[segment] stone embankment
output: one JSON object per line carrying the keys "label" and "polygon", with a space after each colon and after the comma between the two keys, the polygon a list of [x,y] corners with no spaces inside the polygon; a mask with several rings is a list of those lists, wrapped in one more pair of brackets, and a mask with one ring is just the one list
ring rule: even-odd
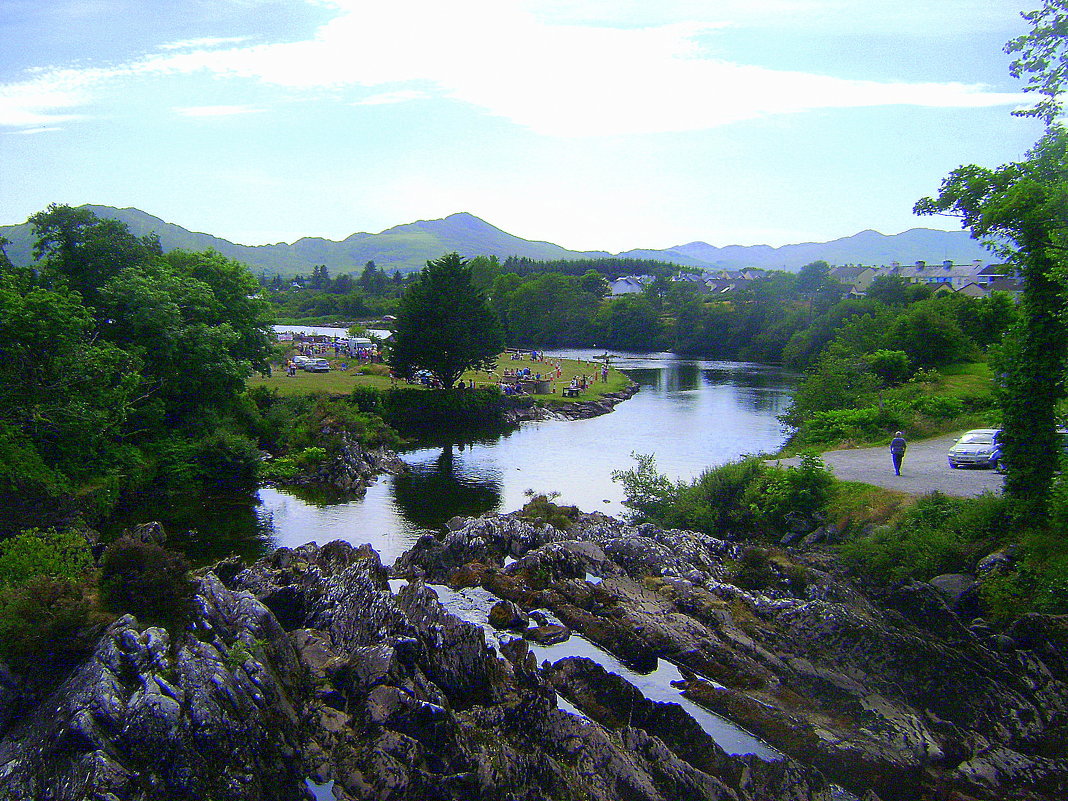
{"label": "stone embankment", "polygon": [[[373,550],[340,542],[280,550],[248,567],[233,558],[202,574],[188,623],[170,632],[124,617],[108,628],[91,657],[56,687],[0,670],[0,786],[10,801],[79,799],[273,801],[307,798],[306,784],[331,785],[336,799],[391,799],[829,801],[849,792],[868,801],[964,799],[1046,801],[1068,797],[1068,685],[1068,619],[1030,615],[1002,632],[949,607],[941,588],[910,583],[877,600],[844,582],[818,550],[767,553],[705,535],[623,524],[601,515],[582,516],[567,532],[509,515],[458,521],[444,538],[426,535],[387,572]],[[642,683],[608,671],[594,659],[572,656],[538,664],[534,644],[566,638],[579,633],[640,676],[665,659],[676,665],[687,706],[650,699]],[[775,759],[728,754],[686,709],[712,710],[753,733],[783,756]],[[513,632],[487,643],[487,624],[458,618],[441,603],[459,587],[494,600],[487,620]]]}

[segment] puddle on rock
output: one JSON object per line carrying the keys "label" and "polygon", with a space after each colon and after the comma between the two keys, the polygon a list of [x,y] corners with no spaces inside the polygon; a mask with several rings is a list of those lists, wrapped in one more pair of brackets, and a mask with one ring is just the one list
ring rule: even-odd
{"label": "puddle on rock", "polygon": [[[682,695],[671,683],[684,680],[679,668],[665,659],[658,659],[655,669],[643,673],[625,664],[612,654],[574,632],[569,639],[560,643],[545,646],[529,641],[529,648],[539,661],[555,662],[569,656],[586,657],[628,681],[652,701],[679,704],[728,754],[739,755],[753,754],[767,761],[782,759],[782,754],[732,722],[704,708]],[[501,599],[479,586],[454,590],[445,585],[431,585],[445,608],[462,619],[482,627],[488,644],[498,646],[517,636],[514,632],[495,630],[488,622],[490,608]],[[390,583],[394,592],[406,582],[393,579]],[[583,714],[571,704],[560,705],[568,711],[577,714]]]}

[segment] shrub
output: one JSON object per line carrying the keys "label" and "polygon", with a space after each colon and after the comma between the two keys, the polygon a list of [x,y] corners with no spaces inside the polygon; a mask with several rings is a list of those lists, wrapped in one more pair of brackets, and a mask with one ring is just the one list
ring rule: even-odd
{"label": "shrub", "polygon": [[826,509],[831,496],[834,480],[817,454],[809,452],[800,455],[800,463],[797,467],[777,468],[767,468],[759,480],[752,484],[744,497],[756,521],[779,531],[787,530],[791,519],[801,515],[808,523],[814,523]]}
{"label": "shrub", "polygon": [[223,429],[216,429],[199,440],[196,444],[194,455],[202,479],[216,485],[233,486],[252,486],[256,480],[260,458],[260,453],[255,443],[246,436]]}
{"label": "shrub", "polygon": [[760,459],[753,457],[708,469],[689,485],[681,484],[677,488],[674,500],[662,515],[664,524],[679,528],[687,528],[717,535],[727,531],[739,533],[754,531],[756,522],[751,504],[746,501],[752,487],[763,478],[767,469]]}
{"label": "shrub", "polygon": [[554,503],[555,493],[546,494],[535,494],[531,492],[532,498],[521,508],[520,517],[536,525],[547,524],[563,531],[569,531],[581,512],[577,506],[564,506]]}
{"label": "shrub", "polygon": [[101,563],[100,589],[106,605],[114,612],[128,612],[147,622],[169,623],[178,621],[184,616],[193,592],[193,586],[186,576],[190,567],[183,556],[154,544],[147,543],[128,537],[122,537],[114,542],[105,550]]}
{"label": "shrub", "polygon": [[36,529],[29,529],[0,542],[0,585],[20,585],[35,577],[42,576],[75,580],[80,578],[92,568],[92,559],[87,541],[81,533],[68,531],[58,532],[51,530],[42,532]]}
{"label": "shrub", "polygon": [[659,520],[668,505],[674,501],[677,488],[669,479],[656,470],[655,457],[651,454],[643,454],[632,452],[631,456],[637,463],[633,469],[612,471],[611,479],[623,485],[625,497],[624,503],[632,512],[633,518],[641,520]]}
{"label": "shrub", "polygon": [[[357,384],[349,395],[349,402],[360,412],[382,416],[384,412],[384,406],[381,392],[372,387]],[[364,367],[374,367],[385,368],[388,374],[388,369],[383,365],[368,365]]]}
{"label": "shrub", "polygon": [[19,669],[38,666],[42,662],[50,664],[67,664],[88,652],[94,641],[97,628],[105,619],[94,609],[91,586],[88,582],[39,575],[18,586],[11,585],[0,587],[0,659]]}
{"label": "shrub", "polygon": [[910,404],[913,409],[922,414],[933,419],[944,420],[955,418],[964,412],[965,404],[961,399],[948,396],[926,395],[915,398]]}
{"label": "shrub", "polygon": [[734,584],[743,589],[760,591],[775,583],[777,576],[769,558],[770,552],[761,548],[748,548],[741,556],[734,572]]}
{"label": "shrub", "polygon": [[972,553],[970,534],[961,523],[961,515],[969,500],[932,493],[917,501],[896,524],[881,526],[870,534],[854,536],[840,545],[844,558],[855,569],[882,583],[911,579],[925,580],[941,573],[966,571],[971,567]]}

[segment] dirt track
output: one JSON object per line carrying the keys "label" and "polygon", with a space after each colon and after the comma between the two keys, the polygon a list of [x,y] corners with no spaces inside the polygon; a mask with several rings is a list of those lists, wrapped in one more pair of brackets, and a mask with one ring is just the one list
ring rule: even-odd
{"label": "dirt track", "polygon": [[[821,454],[825,463],[838,479],[866,483],[919,495],[936,490],[947,495],[970,497],[987,491],[1000,492],[1004,478],[991,469],[950,469],[947,462],[947,450],[961,433],[909,443],[904,460],[900,477],[894,475],[888,446],[830,451]],[[771,464],[797,465],[798,459],[770,460]]]}

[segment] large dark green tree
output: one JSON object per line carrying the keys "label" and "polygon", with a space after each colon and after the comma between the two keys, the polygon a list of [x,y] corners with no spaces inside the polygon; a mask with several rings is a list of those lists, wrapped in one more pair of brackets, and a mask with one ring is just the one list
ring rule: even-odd
{"label": "large dark green tree", "polygon": [[1022,161],[991,169],[969,164],[953,171],[943,182],[938,197],[921,199],[914,210],[921,214],[949,214],[959,217],[975,238],[987,240],[1018,268],[1025,280],[1021,302],[1022,320],[1008,336],[999,375],[1006,459],[1010,466],[1005,487],[1006,493],[1023,502],[1028,512],[1043,513],[1056,464],[1055,406],[1065,394],[1065,371],[1068,346],[1066,275],[1068,257],[1068,132],[1056,122],[1061,107],[1059,100],[1068,72],[1068,1],[1046,0],[1042,9],[1023,15],[1032,25],[1031,31],[1007,44],[1007,52],[1020,54],[1012,66],[1013,75],[1027,79],[1026,90],[1040,93],[1044,99],[1024,115],[1040,118],[1047,124],[1046,132]]}
{"label": "large dark green tree", "polygon": [[38,237],[36,269],[16,269],[0,258],[0,509],[0,529],[59,519],[76,506],[104,511],[118,491],[161,475],[160,464],[178,465],[171,475],[191,475],[188,467],[230,417],[246,379],[255,370],[266,370],[270,352],[269,305],[257,298],[258,286],[245,267],[212,252],[163,254],[154,238],[135,238],[120,222],[99,219],[86,210],[53,205],[31,218]]}
{"label": "large dark green tree", "polygon": [[490,367],[503,346],[501,330],[496,316],[481,293],[473,285],[470,267],[456,252],[426,263],[419,277],[405,292],[400,303],[389,355],[390,365],[397,374],[406,377],[419,370],[429,371],[447,388],[451,388],[466,369]]}

